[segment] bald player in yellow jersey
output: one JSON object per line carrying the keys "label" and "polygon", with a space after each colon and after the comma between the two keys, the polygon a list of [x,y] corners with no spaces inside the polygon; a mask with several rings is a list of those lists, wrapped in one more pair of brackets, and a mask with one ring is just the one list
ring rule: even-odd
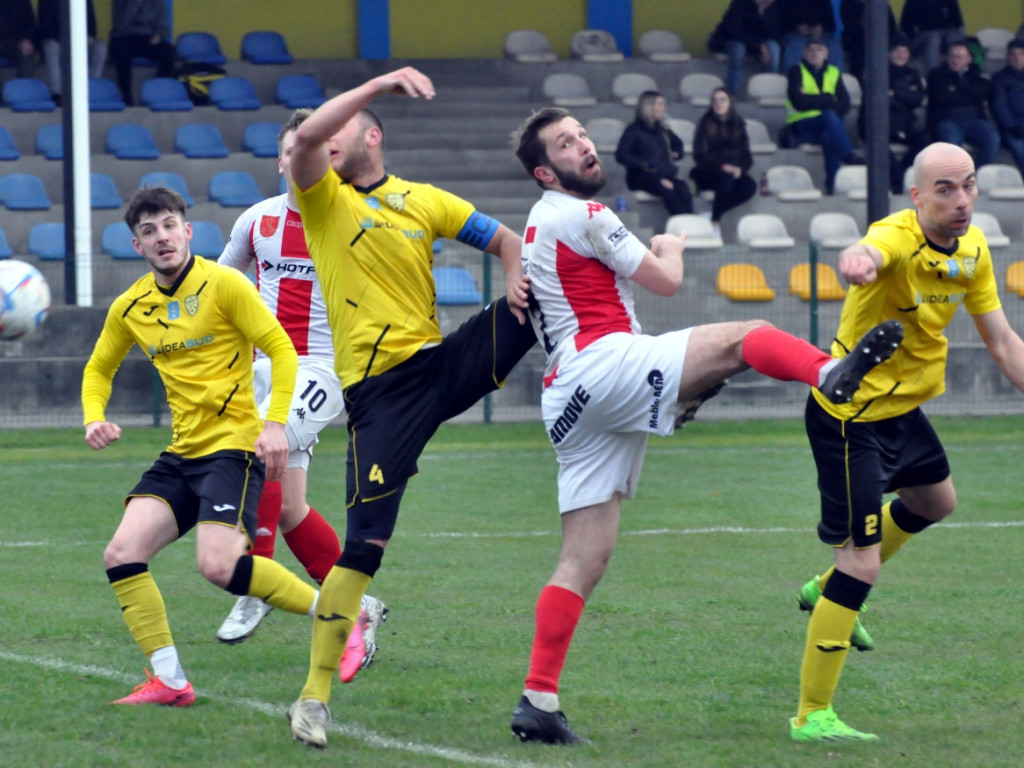
{"label": "bald player in yellow jersey", "polygon": [[[521,277],[521,238],[462,199],[430,185],[405,181],[385,172],[382,151],[385,127],[368,106],[385,92],[430,99],[435,95],[430,79],[411,67],[377,77],[326,102],[298,127],[291,158],[291,171],[310,255],[321,284],[335,347],[335,366],[344,390],[349,436],[347,463],[347,527],[341,557],[324,580],[314,628],[307,681],[288,713],[292,737],[317,748],[325,747],[332,677],[360,609],[360,599],[380,565],[397,518],[400,500],[423,448],[438,426],[502,385],[510,370],[536,342],[531,325],[525,322],[526,287]],[[432,242],[439,237],[456,239],[500,258],[506,274],[507,295],[480,311],[454,332],[443,338],[438,324],[432,266]]]}
{"label": "bald player in yellow jersey", "polygon": [[[136,251],[147,260],[150,271],[111,303],[101,334],[83,374],[82,391],[86,442],[98,451],[121,437],[121,428],[104,416],[115,372],[135,343],[149,356],[162,378],[172,415],[172,442],[127,496],[122,521],[103,554],[106,572],[132,636],[149,659],[154,671],[132,693],[112,704],[189,706],[196,696],[180,664],[161,595],[147,565],[159,551],[195,527],[197,568],[207,580],[236,595],[255,595],[277,608],[312,617],[318,593],[288,570],[269,559],[245,554],[255,535],[256,509],[264,479],[279,479],[287,465],[288,441],[284,430],[297,369],[297,355],[289,338],[244,274],[190,253],[191,225],[185,220],[185,204],[180,195],[164,187],[140,189],[130,200],[125,213]],[[254,401],[252,363],[254,345],[265,351],[272,362],[273,396],[265,424],[260,418]]]}
{"label": "bald player in yellow jersey", "polygon": [[[970,224],[977,191],[974,163],[967,152],[953,144],[935,143],[916,156],[911,198],[915,206],[874,223],[862,240],[840,252],[839,271],[852,285],[846,298],[832,352],[841,357],[864,330],[886,319],[898,319],[904,327],[903,342],[891,358],[868,373],[850,404],[833,404],[812,389],[804,416],[816,464],[821,498],[820,539],[833,548],[835,566],[803,587],[799,597],[801,607],[811,611],[801,672],[798,711],[789,724],[795,741],[875,740],[877,736],[852,729],[836,716],[831,703],[851,644],[869,650],[871,640],[858,624],[858,614],[884,563],[913,536],[954,512],[956,497],[944,448],[919,406],[943,392],[948,342],[943,333],[961,303],[971,315],[987,348],[1007,379],[1024,392],[1024,343],[1008,324],[998,296],[991,257],[983,232]],[[895,492],[896,498],[883,505],[883,495]]]}

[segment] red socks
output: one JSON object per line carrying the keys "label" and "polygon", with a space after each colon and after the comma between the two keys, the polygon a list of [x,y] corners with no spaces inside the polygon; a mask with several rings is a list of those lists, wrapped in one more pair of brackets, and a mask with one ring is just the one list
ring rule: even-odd
{"label": "red socks", "polygon": [[283,535],[286,542],[291,550],[310,576],[316,583],[321,584],[341,555],[341,546],[336,532],[326,520],[314,509],[310,507],[309,512],[300,524]]}
{"label": "red socks", "polygon": [[261,556],[273,560],[277,530],[280,518],[282,499],[281,483],[277,481],[265,482],[257,509],[257,528],[256,537],[249,554]]}
{"label": "red socks", "polygon": [[742,350],[743,360],[759,373],[781,381],[801,381],[813,387],[818,387],[820,370],[823,365],[831,360],[831,356],[811,344],[788,333],[772,327],[759,327],[748,333],[743,339]]}
{"label": "red socks", "polygon": [[529,670],[525,683],[527,689],[557,694],[560,676],[575,630],[584,607],[584,599],[572,591],[560,587],[548,585],[541,592],[536,605],[536,625]]}

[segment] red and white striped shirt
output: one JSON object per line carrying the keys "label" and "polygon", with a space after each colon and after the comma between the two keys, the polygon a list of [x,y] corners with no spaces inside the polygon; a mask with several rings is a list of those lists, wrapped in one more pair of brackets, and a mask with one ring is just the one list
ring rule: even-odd
{"label": "red and white striped shirt", "polygon": [[321,287],[307,249],[302,222],[298,211],[288,206],[287,195],[283,194],[256,204],[245,211],[236,221],[225,249],[219,259],[220,263],[245,271],[255,262],[257,287],[266,305],[276,316],[291,339],[300,357],[306,356],[324,359],[333,365],[333,344]]}
{"label": "red and white striped shirt", "polygon": [[622,223],[615,213],[599,202],[583,199],[547,189],[529,214],[522,252],[523,272],[530,280],[532,298],[530,312],[534,328],[548,356],[545,377],[550,377],[558,366],[599,338],[615,332],[638,334],[642,331],[636,317],[629,279],[640,265],[647,249]]}

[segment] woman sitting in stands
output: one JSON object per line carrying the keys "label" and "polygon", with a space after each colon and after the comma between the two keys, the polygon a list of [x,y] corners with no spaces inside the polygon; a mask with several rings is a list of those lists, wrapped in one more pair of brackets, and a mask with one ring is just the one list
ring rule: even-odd
{"label": "woman sitting in stands", "polygon": [[757,190],[757,183],[748,173],[753,163],[744,121],[734,109],[731,96],[725,88],[716,88],[712,94],[710,107],[700,120],[695,130],[693,152],[695,165],[689,173],[700,191],[709,190],[715,192],[711,219],[716,232],[720,236],[721,231],[720,224],[723,214],[749,200]]}
{"label": "woman sitting in stands", "polygon": [[636,111],[636,119],[624,131],[619,141],[615,154],[616,161],[627,169],[626,180],[629,190],[639,190],[661,197],[670,215],[692,213],[693,209],[692,198],[687,181],[678,178],[678,168],[675,162],[682,157],[684,150],[682,141],[665,123],[665,99],[658,91],[646,91],[639,96]]}

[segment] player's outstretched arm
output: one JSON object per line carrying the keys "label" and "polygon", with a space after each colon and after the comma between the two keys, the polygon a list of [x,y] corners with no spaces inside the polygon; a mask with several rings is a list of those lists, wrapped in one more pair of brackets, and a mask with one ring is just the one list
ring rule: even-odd
{"label": "player's outstretched arm", "polygon": [[1024,393],[1024,342],[1008,323],[1004,312],[1001,308],[991,312],[974,316],[974,321],[987,348],[1005,376],[1019,389]]}
{"label": "player's outstretched arm", "polygon": [[85,439],[88,445],[95,450],[100,450],[120,438],[122,431],[120,427],[115,423],[104,421],[95,421],[85,424]]}
{"label": "player's outstretched arm", "polygon": [[431,99],[435,94],[434,86],[427,76],[412,67],[407,67],[376,77],[325,102],[297,128],[291,163],[291,171],[294,182],[300,190],[306,190],[315,184],[327,171],[330,160],[327,142],[364,108],[368,106],[380,95],[388,93]]}
{"label": "player's outstretched arm", "polygon": [[861,243],[856,243],[843,250],[839,255],[838,266],[840,274],[852,285],[863,285],[873,282],[877,279],[877,272],[884,262],[881,252],[876,247]]}

